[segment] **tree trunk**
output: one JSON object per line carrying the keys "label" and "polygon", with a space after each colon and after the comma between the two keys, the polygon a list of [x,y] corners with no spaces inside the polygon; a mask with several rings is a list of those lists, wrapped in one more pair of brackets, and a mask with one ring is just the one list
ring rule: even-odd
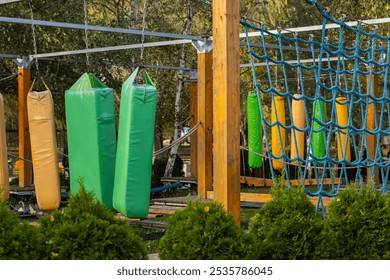
{"label": "tree trunk", "polygon": [[[155,152],[158,151],[163,148],[163,131],[161,127],[156,122],[154,133],[154,150]],[[153,163],[155,158],[160,158],[164,156],[163,154],[159,154],[153,157]]]}
{"label": "tree trunk", "polygon": [[[174,133],[174,142],[180,137],[180,111],[181,95],[183,86],[184,78],[183,80],[184,75],[184,71],[180,69],[178,76],[177,90],[176,94],[175,105],[175,110]],[[165,170],[164,177],[172,177],[172,173],[178,151],[180,144],[172,146]],[[188,34],[191,28],[193,16],[193,12],[192,1],[190,0],[188,2],[187,18],[185,24],[185,28],[183,34]],[[186,51],[185,47],[183,47],[182,52],[180,56],[180,67],[185,67]]]}

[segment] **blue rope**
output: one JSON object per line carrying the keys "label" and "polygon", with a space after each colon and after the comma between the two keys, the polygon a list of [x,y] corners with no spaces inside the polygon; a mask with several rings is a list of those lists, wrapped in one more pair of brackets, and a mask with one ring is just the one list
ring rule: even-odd
{"label": "blue rope", "polygon": [[150,191],[150,193],[155,193],[170,189],[180,187],[184,186],[183,185],[180,181],[176,181],[178,182],[175,182],[171,184],[165,186],[153,188]]}
{"label": "blue rope", "polygon": [[[309,176],[309,164],[313,169],[313,175],[318,183],[317,190],[304,189],[305,193],[318,199],[317,208],[323,208],[323,197],[333,197],[337,195],[343,183],[357,182],[363,185],[366,179],[362,171],[367,168],[373,178],[375,169],[379,169],[380,178],[382,181],[381,192],[389,190],[387,183],[390,171],[390,161],[381,153],[381,137],[390,136],[390,97],[388,93],[389,73],[390,37],[381,35],[376,27],[373,31],[363,30],[363,23],[359,22],[356,27],[349,26],[345,21],[345,17],[340,20],[334,18],[315,0],[306,0],[306,2],[316,6],[323,19],[321,37],[311,36],[306,40],[296,34],[293,36],[267,30],[265,23],[249,23],[247,19],[241,21],[246,36],[249,58],[252,67],[253,83],[257,94],[266,148],[268,154],[272,180],[276,181],[276,174],[271,160],[283,160],[284,168],[283,175],[289,187],[291,177],[288,167],[293,162],[298,168],[299,177],[303,183]],[[296,132],[304,133],[309,140],[305,158],[291,158],[283,146],[281,155],[275,155],[272,150],[270,132],[272,127],[277,127],[278,135],[278,142],[282,143],[282,129],[294,137],[295,149],[298,150]],[[304,101],[305,128],[296,127],[291,109],[293,100]],[[326,137],[325,156],[316,157],[313,153],[313,145],[311,141],[313,133],[323,133]],[[269,99],[273,100],[277,97],[282,97],[286,105],[286,123],[281,123],[275,104],[271,105]],[[348,139],[343,144],[340,158],[331,158],[331,143],[338,138],[340,144],[342,134]],[[326,24],[333,23],[339,25],[338,37],[335,45],[327,37]],[[312,103],[322,100],[327,108],[327,116],[315,117]],[[339,125],[336,107],[340,105],[347,106],[348,118],[345,125]],[[296,71],[299,97],[295,97],[288,77],[292,71]],[[336,165],[340,167],[340,174],[331,176],[331,190],[325,190],[324,185],[325,180]],[[283,86],[275,86],[273,81],[276,75],[271,70],[272,66],[282,70]],[[311,64],[303,64],[300,48],[310,49]],[[372,158],[367,146],[369,134],[376,137]],[[369,108],[374,108],[373,128],[367,125]],[[270,106],[274,106],[276,121],[272,122],[266,117],[271,111]],[[378,96],[374,94],[374,78],[381,81]],[[309,84],[304,80],[305,75],[312,75],[315,79],[315,86]],[[267,83],[259,83],[257,78],[258,74],[267,75]],[[354,42],[347,47],[347,32],[354,35]],[[257,41],[251,43],[252,38],[247,35],[253,31],[259,34]],[[257,62],[265,63],[265,72],[261,73],[256,67]],[[277,49],[268,50],[268,42],[277,42]],[[347,159],[348,144],[352,146],[351,159]],[[354,169],[356,173],[353,178],[349,176],[349,169]],[[296,48],[293,56],[291,50],[291,46]],[[337,100],[338,97],[346,97],[343,101]],[[316,122],[320,128],[313,128]],[[287,60],[297,60],[293,64]]]}

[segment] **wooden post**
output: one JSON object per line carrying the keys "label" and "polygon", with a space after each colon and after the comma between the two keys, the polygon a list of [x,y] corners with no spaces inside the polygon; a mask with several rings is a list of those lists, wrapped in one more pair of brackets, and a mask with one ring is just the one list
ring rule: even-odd
{"label": "wooden post", "polygon": [[198,127],[197,136],[197,166],[198,188],[198,197],[202,199],[207,198],[207,191],[212,191],[213,177],[213,159],[212,155],[213,149],[213,80],[212,63],[213,59],[211,49],[207,49],[202,48],[202,50],[198,50],[198,95],[197,104],[198,120],[203,123]]}
{"label": "wooden post", "polygon": [[[18,132],[19,154],[19,158],[25,159],[31,161],[31,150],[29,130],[28,124],[27,109],[27,96],[31,83],[30,68],[30,64],[28,58],[24,58],[17,62],[18,66]],[[19,187],[24,187],[32,185],[32,166],[31,162],[20,160],[19,171]]]}
{"label": "wooden post", "polygon": [[214,58],[213,62],[214,72],[214,112],[214,200],[224,205],[227,210],[235,215],[237,224],[240,222],[240,139],[239,133],[240,117],[240,95],[239,86],[240,82],[239,59],[239,13],[240,1],[236,0],[218,0],[213,2],[213,48]]}
{"label": "wooden post", "polygon": [[[198,122],[198,111],[197,113],[198,107],[197,99],[198,97],[198,92],[197,73],[192,73],[192,75],[190,75],[190,86],[189,84],[190,90],[190,126],[191,128],[195,126]],[[197,133],[191,134],[190,151],[191,173],[191,177],[197,177]]]}
{"label": "wooden post", "polygon": [[[366,118],[367,118],[366,123],[366,128],[371,131],[376,129],[375,118],[379,123],[379,118],[378,109],[375,103],[368,104],[368,110]],[[379,98],[378,77],[376,74],[374,74],[377,69],[374,66],[372,69],[372,81],[370,84],[370,74],[366,74],[366,79],[367,93],[374,97]],[[373,135],[367,133],[367,143],[366,147],[368,150],[368,154],[370,161],[373,161],[375,157],[376,146],[377,142],[377,136]],[[371,172],[372,168],[367,168],[367,184],[371,183],[375,184],[379,184],[379,172],[378,168],[374,168],[374,177],[371,176]],[[367,99],[371,102],[374,101],[369,98]],[[367,70],[370,71],[370,67],[367,67]]]}

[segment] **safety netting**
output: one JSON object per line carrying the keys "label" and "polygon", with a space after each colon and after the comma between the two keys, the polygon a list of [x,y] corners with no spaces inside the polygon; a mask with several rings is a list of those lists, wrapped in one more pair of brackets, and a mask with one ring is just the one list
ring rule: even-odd
{"label": "safety netting", "polygon": [[363,21],[347,22],[346,16],[335,13],[313,0],[308,2],[315,5],[322,18],[322,28],[318,31],[310,34],[293,32],[280,28],[276,29],[262,22],[245,18],[241,22],[245,32],[247,45],[260,114],[265,151],[261,155],[268,159],[271,177],[274,181],[279,176],[283,176],[287,185],[291,185],[292,178],[299,180],[303,187],[308,179],[313,180],[313,186],[304,188],[307,195],[319,197],[317,207],[323,204],[322,197],[335,197],[342,186],[354,181],[362,185],[371,185],[384,192],[388,189],[389,166],[387,138],[390,134],[389,121],[389,71],[390,37],[382,32],[378,26],[368,24]]}

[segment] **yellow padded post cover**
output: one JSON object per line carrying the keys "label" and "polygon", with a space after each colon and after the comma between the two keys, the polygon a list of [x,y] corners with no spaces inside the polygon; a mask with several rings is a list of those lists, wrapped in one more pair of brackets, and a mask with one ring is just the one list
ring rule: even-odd
{"label": "yellow padded post cover", "polygon": [[[290,158],[292,159],[298,157],[304,161],[304,141],[305,137],[304,132],[301,132],[295,129],[291,129],[291,153]],[[292,114],[294,125],[297,128],[303,130],[305,126],[304,102],[303,99],[299,100],[292,99]],[[300,94],[294,94],[294,98],[300,98],[303,96]]]}
{"label": "yellow padded post cover", "polygon": [[[272,142],[271,148],[274,156],[281,156],[285,151],[286,136],[286,132],[284,128],[279,124],[286,125],[285,117],[285,113],[284,102],[283,97],[275,96],[274,100],[272,101],[271,122],[274,123],[278,121],[280,123],[272,127],[272,134],[271,138]],[[282,170],[284,167],[284,159],[272,159],[272,164],[274,169],[278,170]]]}
{"label": "yellow padded post cover", "polygon": [[8,164],[7,148],[6,141],[5,115],[3,97],[0,93],[0,200],[5,200],[9,198],[9,185]]}
{"label": "yellow padded post cover", "polygon": [[[336,133],[336,137],[338,150],[338,160],[340,160],[344,159],[344,153],[345,155],[345,159],[349,161],[351,161],[350,141],[347,138],[347,128],[342,128],[344,129],[339,129],[342,131]],[[341,126],[347,126],[348,124],[348,108],[347,99],[344,97],[339,97],[335,99],[339,102],[336,102],[337,123]]]}
{"label": "yellow padded post cover", "polygon": [[46,91],[38,92],[32,90],[34,84],[33,82],[27,97],[27,104],[31,143],[32,157],[34,173],[34,182],[38,207],[42,210],[52,210],[58,208],[60,204],[60,187],[56,138],[56,133],[54,117],[54,109],[52,95],[46,84]]}

